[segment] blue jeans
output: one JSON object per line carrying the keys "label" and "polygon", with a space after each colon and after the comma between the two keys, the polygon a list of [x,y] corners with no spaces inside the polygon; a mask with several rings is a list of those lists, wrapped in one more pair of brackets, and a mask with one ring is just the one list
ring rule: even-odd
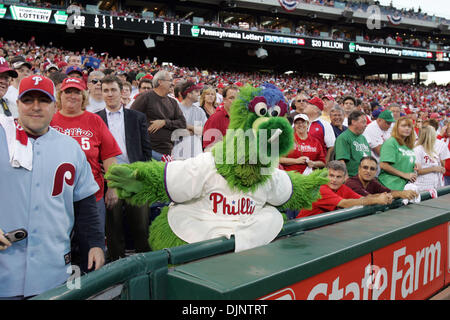
{"label": "blue jeans", "polygon": [[[105,201],[104,203],[104,198],[101,198],[100,200],[96,202],[98,210],[100,221],[100,231],[101,229],[104,233],[105,231],[106,212]],[[105,250],[105,246],[103,243],[102,249]]]}
{"label": "blue jeans", "polygon": [[163,154],[160,153],[153,150],[152,151],[152,158],[158,161],[161,161],[161,159],[163,155]]}
{"label": "blue jeans", "polygon": [[450,185],[450,176],[444,176],[444,182],[445,186],[446,186]]}

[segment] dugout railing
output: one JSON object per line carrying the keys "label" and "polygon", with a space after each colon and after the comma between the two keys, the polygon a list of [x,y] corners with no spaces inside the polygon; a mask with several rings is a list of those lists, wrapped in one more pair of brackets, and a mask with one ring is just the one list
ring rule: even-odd
{"label": "dugout railing", "polygon": [[[421,297],[425,298],[447,286],[450,280],[449,258],[450,200],[450,187],[445,187],[437,190],[437,198],[433,200],[429,192],[421,193],[421,203],[404,205],[399,198],[387,206],[378,205],[339,210],[306,218],[291,220],[286,223],[275,241],[268,245],[239,253],[234,253],[234,238],[228,239],[224,237],[163,250],[134,255],[108,264],[98,270],[81,277],[70,277],[67,283],[33,298],[39,300],[110,299],[239,299],[278,298],[270,293],[284,290],[291,285],[287,293],[290,298],[306,299],[299,292],[309,291],[301,286],[316,277],[327,274],[334,270],[353,263],[366,257],[372,266],[379,251],[426,232],[436,232],[434,228],[440,228],[438,233],[447,232],[442,238],[442,247],[439,252],[439,264],[442,264],[442,273],[433,273],[433,287],[426,287]],[[261,265],[261,270],[256,267],[253,273],[248,271],[239,279],[227,280],[227,270],[236,277],[236,273],[232,271],[236,263],[249,267]],[[211,268],[223,268],[222,272],[211,272]],[[295,295],[293,287],[301,290]],[[334,238],[337,233],[337,238],[330,242],[329,238]],[[375,290],[370,297],[378,294]],[[368,231],[360,234],[366,227]],[[368,298],[362,295],[358,298]]]}

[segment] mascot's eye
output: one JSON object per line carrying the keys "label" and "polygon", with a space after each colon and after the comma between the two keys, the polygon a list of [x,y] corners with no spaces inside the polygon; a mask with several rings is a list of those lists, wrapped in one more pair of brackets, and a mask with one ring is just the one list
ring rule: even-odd
{"label": "mascot's eye", "polygon": [[283,116],[287,113],[288,109],[288,107],[285,101],[281,100],[275,105],[274,110],[279,110],[278,115],[279,116]]}
{"label": "mascot's eye", "polygon": [[267,114],[267,105],[263,102],[258,102],[254,107],[255,113],[259,116],[263,116]]}
{"label": "mascot's eye", "polygon": [[280,115],[281,111],[281,108],[277,105],[275,106],[274,106],[270,112],[270,114],[272,117],[276,117]]}
{"label": "mascot's eye", "polygon": [[[261,96],[257,96],[250,102],[248,107],[249,111],[256,113],[258,116],[262,116],[266,114],[267,112],[267,102],[265,98]],[[264,111],[262,110],[265,109]],[[257,107],[258,105],[258,109]]]}

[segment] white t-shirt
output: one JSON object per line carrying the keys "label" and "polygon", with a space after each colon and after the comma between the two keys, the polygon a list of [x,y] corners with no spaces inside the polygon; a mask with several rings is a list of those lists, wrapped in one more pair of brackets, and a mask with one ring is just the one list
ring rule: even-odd
{"label": "white t-shirt", "polygon": [[[367,125],[367,126],[363,134],[369,144],[369,147],[372,149],[378,146],[383,144],[391,135],[391,131],[392,125],[391,126],[388,130],[384,131],[380,128],[377,122],[378,121],[374,121]],[[379,155],[376,155],[372,150],[371,154],[379,163]]]}
{"label": "white t-shirt", "polygon": [[270,179],[254,192],[245,192],[230,189],[226,180],[217,172],[212,152],[206,152],[188,160],[167,162],[165,170],[165,181],[166,191],[173,202],[169,207],[168,216],[168,223],[175,234],[184,241],[191,243],[224,236],[230,238],[231,234],[235,236],[235,248],[236,252],[267,244],[277,236],[283,225],[283,219],[281,214],[274,206],[282,205],[288,201],[292,193],[292,184],[289,177],[285,171],[275,169]]}
{"label": "white t-shirt", "polygon": [[[202,138],[201,134],[196,134],[187,136],[183,136],[181,139],[176,142],[172,151],[172,157],[176,160],[180,160],[194,157],[203,152],[202,145]],[[194,104],[188,107],[185,106],[179,102],[179,106],[186,120],[186,125],[192,125],[198,127],[203,127],[207,120],[205,112],[198,106]]]}
{"label": "white t-shirt", "polygon": [[[5,100],[13,118],[18,118],[18,109],[16,101],[17,101],[19,91],[14,86],[10,85],[7,91],[3,97],[4,101]],[[0,110],[3,114],[3,107],[2,109],[0,105]]]}
{"label": "white t-shirt", "polygon": [[96,100],[89,96],[89,103],[86,107],[86,110],[92,113],[95,113],[104,109],[106,106],[105,102],[103,100],[99,101]]}
{"label": "white t-shirt", "polygon": [[448,147],[448,143],[447,140],[437,139],[436,140],[434,148],[441,161],[442,160],[445,160],[449,158],[450,158],[450,151]]}

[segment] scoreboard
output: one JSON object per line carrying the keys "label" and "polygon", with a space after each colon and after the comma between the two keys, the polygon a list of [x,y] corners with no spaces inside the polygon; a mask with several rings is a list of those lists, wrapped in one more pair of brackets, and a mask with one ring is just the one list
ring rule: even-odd
{"label": "scoreboard", "polygon": [[65,25],[68,32],[74,32],[82,28],[110,31],[118,30],[143,34],[157,35],[215,40],[227,42],[236,42],[251,43],[257,45],[282,46],[296,48],[302,48],[314,50],[328,51],[366,55],[371,55],[432,61],[449,62],[450,51],[438,51],[414,48],[382,45],[363,42],[357,42],[319,38],[291,34],[257,31],[192,24],[173,21],[164,21],[160,19],[149,19],[88,13],[77,10],[60,10],[0,4],[0,19],[9,19],[30,22],[36,22]]}

